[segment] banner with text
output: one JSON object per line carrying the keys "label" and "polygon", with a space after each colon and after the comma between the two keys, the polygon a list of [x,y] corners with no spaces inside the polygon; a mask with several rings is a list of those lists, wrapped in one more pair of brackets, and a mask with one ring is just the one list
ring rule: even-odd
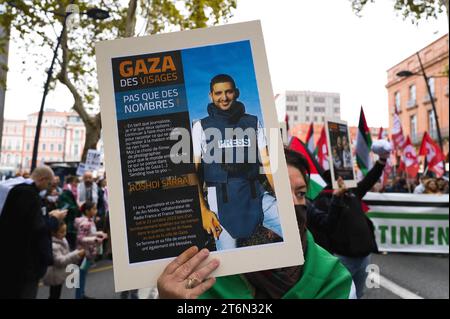
{"label": "banner with text", "polygon": [[368,193],[363,199],[370,208],[368,215],[374,224],[375,228],[377,243],[380,251],[397,252],[442,253],[449,253],[449,195],[427,195],[407,194],[381,193]]}

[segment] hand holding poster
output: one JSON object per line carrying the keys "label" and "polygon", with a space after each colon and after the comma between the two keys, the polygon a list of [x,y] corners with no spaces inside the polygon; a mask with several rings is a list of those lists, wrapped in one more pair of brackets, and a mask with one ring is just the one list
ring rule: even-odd
{"label": "hand holding poster", "polygon": [[356,173],[355,173],[353,156],[351,148],[349,130],[346,122],[335,120],[326,120],[325,127],[327,138],[327,143],[329,151],[329,163],[333,189],[338,189],[338,185],[337,181],[340,176],[343,180],[345,185],[348,188],[356,187]]}
{"label": "hand holding poster", "polygon": [[98,68],[102,121],[104,125],[105,161],[109,183],[112,240],[114,261],[116,291],[153,286],[168,262],[190,247],[208,248],[214,257],[220,259],[222,265],[213,275],[218,276],[297,265],[303,262],[300,239],[289,189],[287,172],[275,110],[260,26],[258,22],[188,31],[148,37],[124,39],[99,43],[96,48]]}

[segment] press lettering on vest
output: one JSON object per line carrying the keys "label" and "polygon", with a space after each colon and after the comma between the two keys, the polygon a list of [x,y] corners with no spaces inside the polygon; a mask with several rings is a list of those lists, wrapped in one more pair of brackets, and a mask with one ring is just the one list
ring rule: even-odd
{"label": "press lettering on vest", "polygon": [[246,147],[251,147],[251,142],[249,138],[242,138],[240,139],[228,139],[220,140],[218,143],[219,148],[223,149],[226,148]]}

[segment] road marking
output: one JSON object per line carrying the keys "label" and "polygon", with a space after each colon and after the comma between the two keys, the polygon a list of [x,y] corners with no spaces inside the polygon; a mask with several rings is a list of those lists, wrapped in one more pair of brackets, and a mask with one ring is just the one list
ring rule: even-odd
{"label": "road marking", "polygon": [[372,273],[370,273],[369,276],[371,279],[375,280],[375,277],[378,276],[380,286],[388,290],[403,299],[424,299],[424,298],[400,286],[388,279],[378,274]]}
{"label": "road marking", "polygon": [[100,272],[112,269],[114,267],[111,265],[107,266],[98,268],[95,268],[89,271],[89,273],[93,273]]}

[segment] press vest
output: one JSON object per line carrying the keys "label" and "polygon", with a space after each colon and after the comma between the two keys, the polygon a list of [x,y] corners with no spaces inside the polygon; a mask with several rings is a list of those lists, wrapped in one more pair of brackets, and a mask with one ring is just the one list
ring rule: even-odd
{"label": "press vest", "polygon": [[[258,225],[262,223],[263,219],[261,187],[257,179],[260,165],[258,157],[257,132],[258,121],[256,116],[245,114],[243,103],[236,102],[240,110],[230,117],[223,111],[218,111],[214,105],[210,104],[208,108],[209,116],[201,120],[202,127],[205,132],[207,146],[206,153],[202,154],[202,161],[203,177],[207,187],[216,187],[216,194],[219,220],[222,226],[230,233],[233,238],[246,238],[250,237]],[[216,131],[214,135],[208,134],[209,129]]]}

